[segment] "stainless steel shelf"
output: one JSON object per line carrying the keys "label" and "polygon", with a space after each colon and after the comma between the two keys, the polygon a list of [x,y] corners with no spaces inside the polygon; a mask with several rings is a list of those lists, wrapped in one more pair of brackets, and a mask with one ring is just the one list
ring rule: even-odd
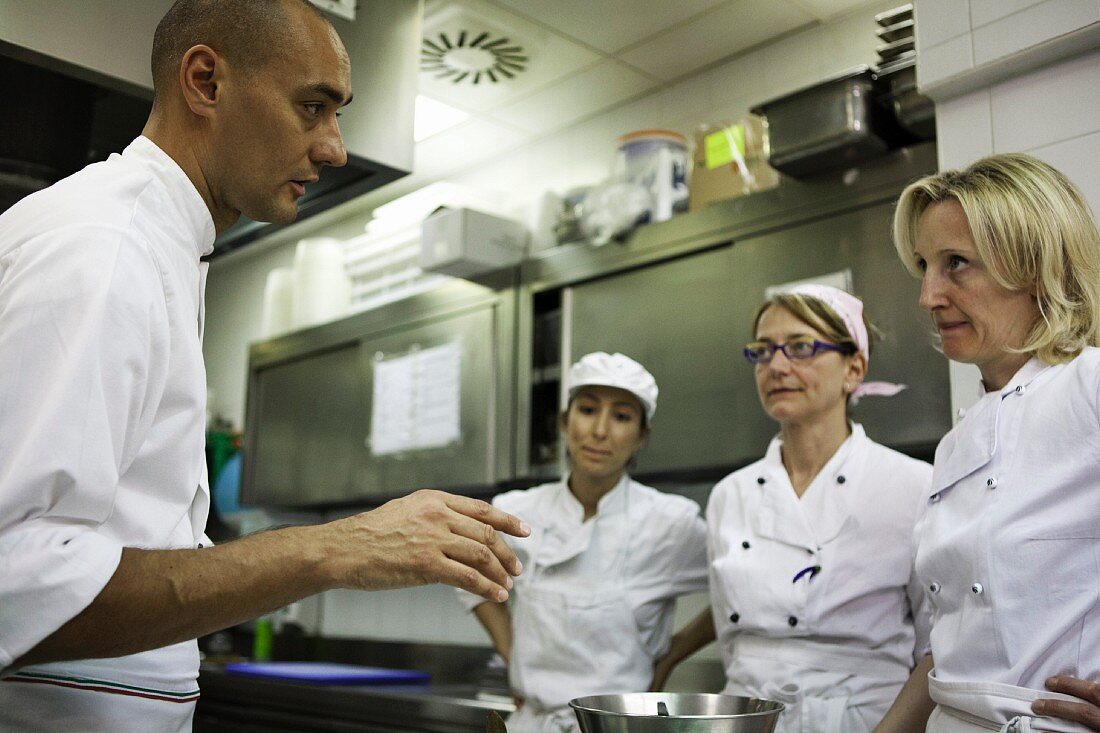
{"label": "stainless steel shelf", "polygon": [[514,710],[512,703],[499,694],[487,694],[475,685],[461,684],[380,687],[326,686],[254,678],[229,674],[221,670],[204,668],[200,673],[199,684],[202,691],[195,718],[194,733],[219,733],[223,731],[377,731],[445,733],[479,733],[485,730],[485,720],[491,710],[506,715]]}

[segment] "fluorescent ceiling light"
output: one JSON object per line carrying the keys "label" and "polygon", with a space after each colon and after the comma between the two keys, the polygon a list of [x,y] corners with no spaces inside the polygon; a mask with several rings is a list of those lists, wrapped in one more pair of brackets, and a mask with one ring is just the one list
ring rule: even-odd
{"label": "fluorescent ceiling light", "polygon": [[461,123],[470,117],[470,115],[458,109],[428,97],[419,94],[415,99],[414,141],[418,142]]}

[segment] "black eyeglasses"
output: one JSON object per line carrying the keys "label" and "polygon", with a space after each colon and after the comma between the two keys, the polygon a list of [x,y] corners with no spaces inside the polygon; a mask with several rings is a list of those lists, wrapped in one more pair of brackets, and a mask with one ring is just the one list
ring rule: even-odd
{"label": "black eyeglasses", "polygon": [[833,351],[845,354],[854,354],[854,348],[850,345],[837,345],[810,338],[794,338],[783,344],[772,343],[767,341],[756,341],[748,343],[743,350],[744,357],[752,364],[768,364],[772,359],[776,351],[781,351],[790,360],[805,360],[811,358],[821,351]]}

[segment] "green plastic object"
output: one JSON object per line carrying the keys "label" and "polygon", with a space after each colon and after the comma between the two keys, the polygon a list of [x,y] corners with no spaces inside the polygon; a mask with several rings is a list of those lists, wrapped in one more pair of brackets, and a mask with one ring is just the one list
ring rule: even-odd
{"label": "green plastic object", "polygon": [[273,641],[273,631],[271,619],[267,615],[256,620],[253,644],[252,660],[262,662],[271,660]]}
{"label": "green plastic object", "polygon": [[743,124],[735,124],[707,135],[704,137],[706,169],[710,170],[733,163],[744,160],[745,148],[745,137]]}
{"label": "green plastic object", "polygon": [[206,454],[209,479],[212,484],[230,458],[239,451],[241,433],[234,431],[217,431],[211,430],[206,432]]}

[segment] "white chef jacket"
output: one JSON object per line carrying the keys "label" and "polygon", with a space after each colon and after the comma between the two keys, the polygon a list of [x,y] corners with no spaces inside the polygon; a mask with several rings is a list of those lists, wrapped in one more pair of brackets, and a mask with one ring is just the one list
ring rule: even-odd
{"label": "white chef jacket", "polygon": [[713,490],[707,508],[710,583],[715,627],[727,678],[726,693],[775,699],[789,704],[777,730],[789,732],[870,730],[879,722],[908,676],[912,666],[927,650],[928,612],[912,568],[914,528],[931,480],[932,466],[872,442],[857,423],[852,432],[799,498],[782,463],[780,438],[773,439],[763,459],[726,477]]}
{"label": "white chef jacket", "polygon": [[[508,722],[511,731],[524,717],[558,717],[571,724],[576,720],[565,703],[573,697],[606,692],[645,691],[620,689],[622,685],[648,685],[652,675],[652,663],[669,649],[676,597],[706,589],[706,529],[697,504],[684,497],[667,494],[637,482],[624,475],[617,485],[599,501],[596,516],[584,522],[584,509],[563,480],[528,489],[508,492],[494,497],[493,505],[526,521],[533,528],[529,538],[504,537],[525,567],[513,591],[515,605],[521,604],[525,593],[563,594],[579,604],[587,603],[590,589],[618,588],[633,618],[625,617],[628,628],[606,631],[639,642],[643,652],[635,657],[646,665],[621,679],[588,679],[577,671],[577,665],[563,654],[561,670],[524,669],[521,660],[515,659],[509,670],[513,688],[525,698],[524,709]],[[571,643],[565,623],[556,626],[550,613],[535,630],[514,617],[513,636],[515,647],[549,647]],[[469,610],[484,602],[481,598],[459,591],[460,600]]]}
{"label": "white chef jacket", "polygon": [[[986,394],[939,444],[926,513],[918,528],[917,573],[931,601],[933,620],[931,643],[936,668],[929,682],[933,699],[952,710],[1000,726],[1020,715],[1019,726],[1030,716],[1030,701],[1038,697],[1060,697],[1043,689],[1046,677],[1059,674],[1100,681],[1100,349],[1089,348],[1068,364],[1048,366],[1034,358],[1024,365],[1002,390]],[[1086,731],[1084,727],[1037,717],[1026,722],[1041,730]],[[953,730],[947,723],[929,730]]]}
{"label": "white chef jacket", "polygon": [[[204,456],[205,380],[200,341],[205,267],[198,258],[211,250],[216,231],[203,199],[177,164],[147,138],[139,137],[123,151],[19,202],[0,217],[0,671],[0,729],[139,730],[189,730],[197,690],[198,650],[194,640],[122,658],[55,663],[15,669],[10,664],[90,604],[115,572],[123,547],[187,548],[210,542],[204,535],[209,499]],[[14,717],[30,704],[35,724]],[[132,716],[119,715],[129,701],[139,701]]]}

